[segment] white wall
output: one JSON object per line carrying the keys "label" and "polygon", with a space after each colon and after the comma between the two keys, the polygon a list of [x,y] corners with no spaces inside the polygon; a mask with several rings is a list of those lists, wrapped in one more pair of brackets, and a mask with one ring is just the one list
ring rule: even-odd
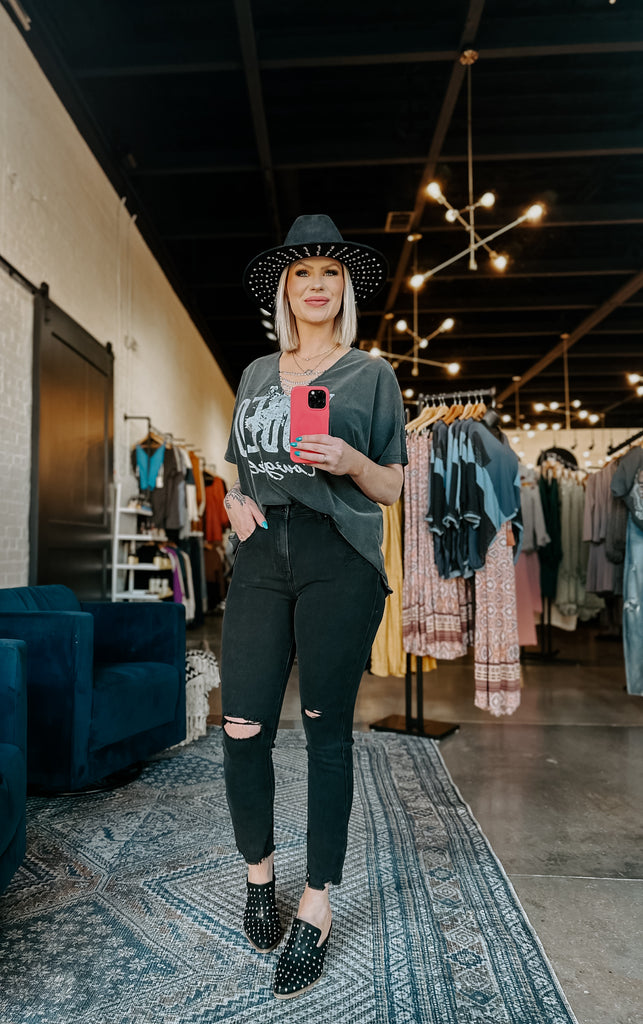
{"label": "white wall", "polygon": [[[125,208],[49,84],[6,11],[0,7],[0,254],[36,285],[46,280],[52,300],[103,344],[110,340],[115,352],[115,474],[127,479],[129,448],[141,434],[142,424],[123,423],[123,412],[150,415],[156,427],[199,446],[208,461],[224,471],[224,454],[234,397],[211,353],[138,232]],[[32,301],[28,293],[0,270],[0,565],[0,586],[26,583],[28,561],[27,538],[30,462]]]}

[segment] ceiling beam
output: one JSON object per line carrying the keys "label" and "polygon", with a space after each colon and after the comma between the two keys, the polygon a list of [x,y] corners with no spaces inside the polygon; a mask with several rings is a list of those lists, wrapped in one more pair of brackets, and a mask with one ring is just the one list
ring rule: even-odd
{"label": "ceiling beam", "polygon": [[540,374],[549,365],[562,356],[565,350],[570,348],[593,329],[595,325],[601,322],[629,298],[643,287],[643,270],[633,277],[624,285],[609,299],[596,309],[572,332],[523,374],[520,381],[514,382],[501,392],[497,401],[503,401],[520,389],[527,382]]}
{"label": "ceiling beam", "polygon": [[277,244],[281,244],[283,237],[279,215],[277,193],[271,154],[267,122],[265,112],[252,14],[249,0],[235,0],[234,4],[238,27],[245,75],[256,141],[265,193],[270,219]]}
{"label": "ceiling beam", "polygon": [[[409,154],[389,155],[356,155],[331,158],[277,160],[273,164],[274,170],[321,170],[334,168],[404,166],[425,165],[424,181],[431,177],[426,171],[428,165],[427,156]],[[596,157],[638,156],[643,155],[643,146],[607,145],[597,148],[589,145],[575,149],[550,148],[537,150],[529,149],[500,152],[476,153],[476,162],[505,162],[529,160],[551,160]],[[180,175],[200,175],[256,173],[259,167],[253,162],[236,162],[228,164],[222,161],[181,164],[138,166],[129,171],[130,177],[158,177]],[[440,156],[440,164],[466,162],[466,152]],[[528,144],[534,146],[533,136]]]}
{"label": "ceiling beam", "polygon": [[[265,71],[317,68],[402,64],[447,63],[457,60],[460,51],[445,48],[433,50],[415,50],[359,54],[304,56],[290,56],[258,59],[258,67]],[[243,70],[240,61],[228,60],[205,61],[96,66],[71,68],[76,79],[161,76],[201,74],[216,74]],[[585,54],[600,55],[618,53],[633,53],[643,51],[643,40],[606,42],[568,42],[553,44],[538,44],[523,46],[483,46],[480,51],[485,60],[521,59]]]}
{"label": "ceiling beam", "polygon": [[[425,188],[427,181],[433,177],[444,141],[450,125],[460,90],[466,74],[465,68],[457,58],[453,64],[449,80],[435,127],[428,154],[418,186],[413,214],[409,230],[414,233],[421,222],[426,200]],[[478,30],[485,0],[470,0],[458,52],[459,53],[472,45]],[[386,312],[394,307],[414,245],[405,239],[385,305]],[[377,332],[377,340],[381,341],[386,330],[387,322],[382,317]]]}

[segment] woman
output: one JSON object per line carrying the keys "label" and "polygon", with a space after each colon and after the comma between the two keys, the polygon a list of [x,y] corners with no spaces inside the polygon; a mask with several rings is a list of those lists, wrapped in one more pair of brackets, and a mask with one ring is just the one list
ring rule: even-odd
{"label": "woman", "polygon": [[[352,723],[357,692],[388,593],[381,549],[382,517],[378,503],[393,504],[400,495],[406,458],[403,405],[395,374],[388,363],[351,348],[356,336],[356,302],[372,297],[386,280],[386,260],[372,248],[344,241],[328,216],[299,216],[282,246],[258,255],[245,270],[244,285],[258,306],[273,311],[281,351],[259,358],[244,371],[237,396],[226,460],[236,464],[239,477],[224,501],[239,544],[224,617],[221,667],[226,791],[238,848],[248,864],[247,901],[243,924],[247,938],[258,951],[274,950],[283,935],[275,901],[273,815],[274,781],[272,753],[284,694],[296,650],[308,757],[307,882],[287,944],[277,964],[274,993],[285,999],[307,990],[321,976],[331,925],[328,884],[340,884],[352,801]],[[321,383],[330,389],[330,434],[303,435],[290,444],[290,392],[295,385]],[[293,447],[306,462],[291,461]]]}

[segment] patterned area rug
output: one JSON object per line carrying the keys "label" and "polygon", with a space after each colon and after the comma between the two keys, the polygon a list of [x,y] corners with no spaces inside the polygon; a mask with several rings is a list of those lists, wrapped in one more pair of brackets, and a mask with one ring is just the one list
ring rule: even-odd
{"label": "patterned area rug", "polygon": [[[240,930],[245,898],[245,868],[235,849],[223,788],[221,736],[217,731],[148,765],[139,779],[120,790],[72,798],[29,800],[28,857],[0,902],[0,1024],[270,1024],[274,1022],[330,1024],[565,1024],[575,1021],[549,964],[505,874],[453,784],[432,741],[382,734],[355,734],[356,785],[345,880],[332,894],[334,926],[323,980],[305,996],[284,1003],[273,999],[271,987],[278,951],[264,956],[251,949]],[[305,875],[306,759],[303,732],[280,731],[274,753],[277,777],[277,872],[280,909],[287,928],[294,915]]]}

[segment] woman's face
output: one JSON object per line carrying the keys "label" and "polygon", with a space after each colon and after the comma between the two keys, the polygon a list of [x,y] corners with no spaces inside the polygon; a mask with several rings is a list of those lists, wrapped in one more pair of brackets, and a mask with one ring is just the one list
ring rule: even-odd
{"label": "woman's face", "polygon": [[342,264],[335,259],[323,257],[311,257],[294,262],[289,269],[286,290],[292,311],[296,319],[315,324],[320,324],[334,320],[341,308],[344,287]]}

